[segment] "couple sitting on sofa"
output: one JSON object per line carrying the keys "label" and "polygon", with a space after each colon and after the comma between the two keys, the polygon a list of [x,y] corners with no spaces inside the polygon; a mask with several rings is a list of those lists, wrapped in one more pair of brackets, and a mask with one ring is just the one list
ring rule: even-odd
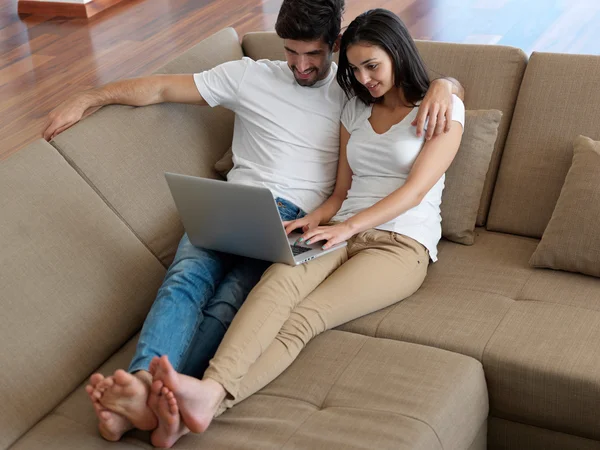
{"label": "couple sitting on sofa", "polygon": [[[166,75],[122,81],[75,96],[53,111],[44,136],[48,139],[77,122],[89,107],[115,103],[144,105],[168,101],[225,106],[237,113],[232,147],[234,164],[227,181],[271,188],[287,231],[302,228],[306,242],[322,242],[325,248],[347,240],[348,246],[297,267],[275,264],[267,270],[264,262],[193,247],[185,234],[144,325],[129,371],[118,370],[110,377],[94,374],[86,388],[96,412],[102,437],[116,441],[130,429],[152,430],[152,444],[168,448],[187,432],[204,432],[215,416],[261,389],[289,366],[309,340],[321,332],[394,303],[416,292],[426,276],[429,259],[436,261],[436,247],[441,235],[440,206],[445,173],[459,148],[465,109],[457,95],[461,87],[446,79],[430,83],[423,63],[404,24],[393,13],[378,8],[356,17],[340,39],[343,0],[284,0],[276,25],[277,34],[284,39],[287,62],[241,60],[230,62],[196,75]],[[340,50],[338,77],[332,55]],[[428,119],[427,136],[422,136]]]}

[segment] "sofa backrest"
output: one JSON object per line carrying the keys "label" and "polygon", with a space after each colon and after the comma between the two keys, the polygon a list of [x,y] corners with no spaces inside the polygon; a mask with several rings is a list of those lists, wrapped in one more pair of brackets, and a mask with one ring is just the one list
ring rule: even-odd
{"label": "sofa backrest", "polygon": [[572,160],[574,139],[580,134],[600,141],[600,56],[534,53],[529,62],[522,85],[501,164],[488,224],[489,230],[540,238],[550,219]]}
{"label": "sofa backrest", "polygon": [[0,449],[6,449],[75,389],[91,372],[97,368],[140,328],[165,273],[164,267],[159,262],[51,145],[41,139],[0,162],[0,276],[2,314],[0,318],[0,358],[2,369],[0,380]]}
{"label": "sofa backrest", "polygon": [[[166,171],[206,177],[218,177],[213,166],[232,143],[234,114],[223,108],[212,108],[194,105],[172,104],[161,104],[139,108],[120,106],[105,107],[55,138],[52,143],[159,259],[167,266],[172,260],[183,229],[164,177]],[[166,65],[157,73],[193,73],[203,71],[230,60],[241,59],[243,55],[237,34],[229,27],[201,42]]]}
{"label": "sofa backrest", "polygon": [[[460,81],[466,92],[465,105],[467,109],[497,109],[503,112],[497,139],[488,174],[482,195],[477,223],[483,225],[487,215],[502,151],[507,135],[520,85],[527,63],[527,57],[521,49],[502,46],[455,44],[425,41],[416,41],[418,48],[428,68],[432,79],[444,76],[454,77]],[[273,32],[257,32],[246,34],[241,42],[245,55],[254,59],[284,59],[283,41]]]}

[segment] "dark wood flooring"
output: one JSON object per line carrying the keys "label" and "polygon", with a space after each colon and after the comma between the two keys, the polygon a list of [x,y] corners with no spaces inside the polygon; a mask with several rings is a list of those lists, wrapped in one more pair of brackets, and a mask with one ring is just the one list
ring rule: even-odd
{"label": "dark wood flooring", "polygon": [[[150,74],[175,56],[216,31],[232,25],[240,35],[249,31],[272,30],[282,0],[126,0],[88,20],[53,17],[17,16],[17,0],[0,0],[0,159],[5,158],[30,142],[40,137],[47,113],[71,93],[103,84],[121,78]],[[519,47],[527,52],[538,51],[600,54],[600,40],[597,35],[600,24],[600,0],[347,0],[345,25],[361,12],[374,7],[388,8],[401,16],[415,38],[464,43],[504,44]]]}

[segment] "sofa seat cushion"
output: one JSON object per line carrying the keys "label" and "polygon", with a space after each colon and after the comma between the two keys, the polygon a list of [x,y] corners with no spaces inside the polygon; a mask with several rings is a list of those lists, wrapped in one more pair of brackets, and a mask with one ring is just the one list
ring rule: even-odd
{"label": "sofa seat cushion", "polygon": [[0,380],[0,449],[5,449],[51,410],[79,385],[82,378],[105,360],[140,328],[164,275],[164,268],[160,263],[51,145],[41,139],[0,163],[0,277],[2,314],[0,320],[2,376]]}
{"label": "sofa seat cushion", "polygon": [[401,302],[377,313],[358,319],[339,328],[344,330],[438,347],[470,355],[482,361],[488,382],[492,415],[543,428],[593,439],[600,439],[600,421],[595,405],[600,404],[600,361],[597,350],[600,346],[600,280],[586,275],[532,268],[528,262],[538,243],[535,239],[489,232],[480,230],[475,245],[467,247],[445,242],[440,244],[439,261],[430,267],[425,283],[417,293]]}
{"label": "sofa seat cushion", "polygon": [[[600,347],[600,304],[593,308],[553,303],[536,299],[515,302],[487,345],[483,360],[490,393],[491,415],[498,417],[589,439],[600,440],[600,416],[597,411],[600,400],[600,359],[597,352]],[[595,303],[600,303],[600,284],[599,280]],[[577,290],[577,285],[572,282],[572,289]]]}
{"label": "sofa seat cushion", "polygon": [[489,419],[488,440],[488,450],[542,449],[545,450],[563,450],[567,449],[586,450],[600,450],[600,441],[592,440],[533,426],[498,418],[493,417]]}
{"label": "sofa seat cushion", "polygon": [[[481,364],[472,358],[442,350],[337,331],[329,331],[313,340],[288,370],[264,389],[219,417],[204,435],[188,435],[181,439],[176,448],[239,449],[278,449],[282,448],[339,449],[368,448],[418,450],[483,448],[488,410],[487,390]],[[82,386],[16,446],[15,450],[30,448],[24,445],[33,442],[51,442],[58,448],[104,448],[95,430],[95,417]],[[135,343],[131,342],[100,370],[108,374],[118,367],[125,367],[133,352]],[[130,433],[125,437],[124,445],[148,446],[148,433]],[[48,421],[61,422],[72,421],[73,426],[70,432],[63,427],[57,433],[44,423]],[[82,447],[81,443],[87,441],[91,444]]]}
{"label": "sofa seat cushion", "polygon": [[378,312],[358,319],[340,327],[341,329],[373,336],[399,340],[433,346],[465,354],[481,360],[486,345],[496,328],[524,287],[534,271],[527,263],[537,244],[537,240],[488,232],[480,228],[476,232],[476,244],[468,247],[442,240],[439,245],[439,261],[429,266],[428,274],[421,288],[409,298]]}
{"label": "sofa seat cushion", "polygon": [[[218,176],[212,167],[232,143],[234,114],[226,109],[180,104],[161,104],[138,108],[118,105],[105,107],[56,137],[52,143],[97,191],[134,232],[167,267],[172,262],[183,229],[164,176],[164,171],[214,178]],[[198,44],[165,66],[159,73],[192,73],[206,70],[226,61],[239,59],[243,56],[237,35],[233,29],[225,29]]]}

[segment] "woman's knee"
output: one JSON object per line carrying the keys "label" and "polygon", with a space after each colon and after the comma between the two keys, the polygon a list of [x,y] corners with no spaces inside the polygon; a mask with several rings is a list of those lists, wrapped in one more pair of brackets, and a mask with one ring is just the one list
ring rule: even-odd
{"label": "woman's knee", "polygon": [[294,342],[301,347],[305,346],[308,342],[319,334],[326,330],[327,327],[324,319],[318,311],[314,310],[304,310],[300,307],[301,311],[293,310],[289,318],[283,325],[279,334],[283,340],[290,342]]}

